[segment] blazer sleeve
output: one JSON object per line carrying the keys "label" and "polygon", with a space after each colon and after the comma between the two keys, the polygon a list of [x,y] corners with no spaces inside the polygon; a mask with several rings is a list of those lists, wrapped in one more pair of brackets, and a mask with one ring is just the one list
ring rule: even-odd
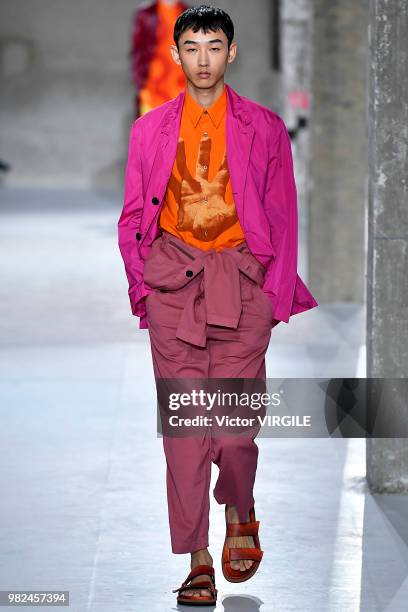
{"label": "blazer sleeve", "polygon": [[151,291],[145,287],[143,280],[143,262],[139,254],[138,242],[136,236],[140,229],[144,201],[141,159],[141,154],[143,143],[143,131],[139,118],[132,125],[130,132],[128,151],[128,156],[125,175],[124,198],[123,208],[118,223],[118,243],[124,264],[129,287],[128,292],[131,308],[133,315],[141,317],[140,328],[148,327],[144,299]]}
{"label": "blazer sleeve", "polygon": [[297,277],[298,235],[297,191],[295,182],[291,143],[287,129],[282,118],[276,115],[277,122],[277,130],[271,130],[274,134],[271,138],[268,163],[265,197],[265,210],[269,221],[272,244],[275,254],[267,269],[264,284],[264,291],[270,296],[274,309],[274,325],[281,321],[288,322],[291,314]]}

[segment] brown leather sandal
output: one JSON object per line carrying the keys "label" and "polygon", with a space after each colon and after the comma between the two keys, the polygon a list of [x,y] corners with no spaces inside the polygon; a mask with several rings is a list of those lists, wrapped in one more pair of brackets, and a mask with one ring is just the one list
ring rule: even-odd
{"label": "brown leather sandal", "polygon": [[[263,556],[258,535],[260,521],[256,521],[254,507],[249,510],[249,522],[245,523],[227,523],[227,505],[225,506],[226,534],[222,554],[222,566],[223,574],[226,580],[234,583],[246,581],[254,575],[258,568]],[[255,548],[229,548],[227,545],[227,537],[239,537],[241,536],[253,536],[255,544]],[[241,571],[232,568],[229,562],[238,560],[252,560],[253,562],[250,568]]]}
{"label": "brown leather sandal", "polygon": [[[199,565],[192,569],[187,577],[180,587],[171,592],[179,592],[177,599],[177,604],[198,605],[198,606],[205,605],[215,605],[217,600],[217,590],[215,587],[215,583],[214,568],[208,565]],[[182,595],[182,591],[193,590],[199,590],[202,589],[209,589],[213,596],[206,595],[194,596]],[[188,584],[193,578],[202,574],[209,575],[210,579],[209,581],[204,580],[189,584]]]}

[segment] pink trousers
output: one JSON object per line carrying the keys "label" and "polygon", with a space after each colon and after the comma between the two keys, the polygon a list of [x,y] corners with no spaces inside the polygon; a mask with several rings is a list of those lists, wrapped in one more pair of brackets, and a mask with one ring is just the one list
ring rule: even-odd
{"label": "pink trousers", "polygon": [[[164,230],[154,242],[144,265],[144,283],[152,291],[146,298],[146,311],[155,379],[164,378],[249,378],[266,380],[265,355],[270,340],[273,315],[271,302],[262,289],[264,268],[251,253],[245,243],[222,251],[204,251],[188,244]],[[166,478],[169,524],[173,553],[189,553],[209,546],[209,513],[210,507],[209,492],[212,462],[218,466],[219,474],[213,493],[218,504],[236,505],[241,522],[246,522],[248,509],[254,505],[253,489],[257,466],[258,448],[254,440],[255,435],[215,437],[208,430],[202,437],[162,437],[167,466]]]}

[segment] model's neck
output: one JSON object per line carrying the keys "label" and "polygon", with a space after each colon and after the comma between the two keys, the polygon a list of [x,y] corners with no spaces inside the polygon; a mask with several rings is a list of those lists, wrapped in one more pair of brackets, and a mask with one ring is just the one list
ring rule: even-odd
{"label": "model's neck", "polygon": [[213,87],[206,89],[200,88],[195,86],[191,81],[187,80],[186,88],[193,99],[201,106],[205,108],[209,107],[222,95],[224,88],[224,80],[222,77]]}

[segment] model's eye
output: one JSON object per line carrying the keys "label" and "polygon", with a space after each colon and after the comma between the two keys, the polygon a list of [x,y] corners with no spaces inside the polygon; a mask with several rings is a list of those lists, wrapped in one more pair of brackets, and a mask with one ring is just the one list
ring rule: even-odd
{"label": "model's eye", "polygon": [[212,50],[218,51],[221,49],[219,48],[212,48]]}
{"label": "model's eye", "polygon": [[197,49],[191,48],[186,50],[188,51],[186,52],[194,51]]}

